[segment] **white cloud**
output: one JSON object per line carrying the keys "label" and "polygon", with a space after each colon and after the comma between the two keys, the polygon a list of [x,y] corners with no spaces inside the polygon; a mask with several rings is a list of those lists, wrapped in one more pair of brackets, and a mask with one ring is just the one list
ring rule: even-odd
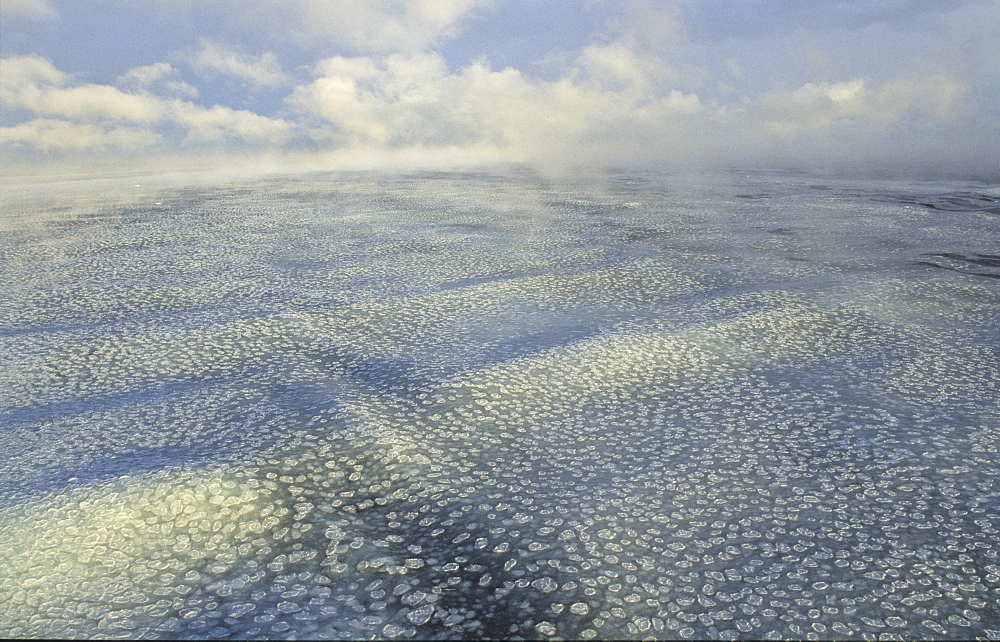
{"label": "white cloud", "polygon": [[[652,132],[663,136],[705,109],[697,95],[676,90],[655,91],[655,84],[644,76],[613,77],[614,82],[595,81],[593,72],[578,67],[553,80],[534,79],[514,69],[493,70],[483,61],[451,73],[439,55],[424,54],[396,54],[383,58],[359,57],[334,57],[317,64],[315,81],[295,89],[288,103],[305,115],[321,118],[328,123],[325,139],[340,146],[383,148],[466,146],[515,159],[557,162],[559,158],[582,160],[615,149],[622,155],[629,146],[642,146]],[[583,67],[591,64],[589,51],[581,57]]]}
{"label": "white cloud", "polygon": [[268,118],[245,110],[235,110],[227,107],[219,106],[204,108],[185,101],[173,101],[170,105],[171,119],[186,129],[186,142],[212,142],[226,139],[254,144],[276,145],[281,143],[290,132],[291,125],[284,120]]}
{"label": "white cloud", "polygon": [[258,56],[254,56],[229,50],[210,40],[203,38],[197,51],[188,58],[192,68],[203,74],[232,76],[249,82],[258,86],[276,86],[286,83],[286,78],[276,57],[271,51]]}
{"label": "white cloud", "polygon": [[37,119],[10,127],[0,127],[0,146],[7,144],[12,146],[47,152],[58,151],[105,151],[111,149],[132,151],[146,149],[156,146],[163,138],[158,134],[143,128],[105,127],[90,123],[74,123],[69,121],[56,119]]}
{"label": "white cloud", "polygon": [[58,18],[58,13],[48,0],[3,0],[0,4],[0,17],[19,17],[33,20],[46,21]]}
{"label": "white cloud", "polygon": [[509,158],[555,164],[564,161],[600,161],[601,155],[612,154],[619,158],[663,153],[662,141],[677,143],[698,119],[707,123],[707,107],[696,93],[671,86],[680,68],[667,60],[686,40],[675,12],[652,3],[635,2],[626,17],[603,32],[600,42],[585,47],[563,65],[561,72],[543,80],[511,68],[495,70],[484,59],[452,72],[440,55],[424,52],[329,58],[316,65],[314,81],[295,89],[287,102],[307,118],[318,117],[329,124],[314,131],[314,135],[340,146],[398,149],[407,147],[462,146]]}
{"label": "white cloud", "polygon": [[177,70],[166,61],[153,64],[135,67],[118,77],[115,84],[133,91],[153,91],[175,97],[195,98],[199,95],[198,90],[190,84],[175,78]]}
{"label": "white cloud", "polygon": [[163,109],[158,100],[148,95],[130,94],[108,85],[87,84],[69,87],[70,78],[58,70],[49,62],[37,56],[16,56],[2,60],[4,82],[0,84],[0,102],[41,115],[87,120],[105,119],[132,122],[153,122],[163,117]]}
{"label": "white cloud", "polygon": [[653,83],[666,73],[661,59],[651,56],[644,56],[620,41],[610,44],[588,46],[582,50],[578,59],[578,63],[587,76],[609,88],[630,91],[642,94],[651,92],[654,88]]}
{"label": "white cloud", "polygon": [[251,3],[244,0],[215,0],[209,4],[202,0],[133,0],[144,2],[156,11],[170,15],[212,15],[225,25],[228,35],[242,35],[247,41],[258,42],[267,41],[290,42],[327,52],[347,50],[360,53],[418,52],[456,33],[462,21],[478,9],[489,7],[503,0],[257,0]]}
{"label": "white cloud", "polygon": [[165,114],[164,106],[157,98],[147,95],[127,93],[108,85],[87,84],[82,86],[27,92],[20,106],[27,108],[36,113],[85,120],[109,120],[136,123],[150,123],[162,119]]}
{"label": "white cloud", "polygon": [[35,56],[3,58],[4,81],[0,93],[0,103],[29,112],[35,117],[30,121],[4,129],[3,142],[24,148],[33,147],[41,151],[122,148],[133,148],[170,142],[156,128],[179,128],[185,138],[172,143],[181,145],[225,141],[268,147],[280,144],[286,140],[293,126],[285,121],[223,106],[203,107],[186,100],[158,96],[140,87],[159,84],[174,71],[168,64],[162,63],[131,69],[118,80],[141,89],[129,93],[111,85],[91,84],[74,84],[72,78],[56,69],[48,60]]}
{"label": "white cloud", "polygon": [[318,116],[337,127],[330,139],[349,145],[370,144],[382,146],[397,146],[411,144],[446,144],[467,141],[470,133],[464,118],[456,110],[459,99],[448,93],[455,90],[455,80],[449,73],[442,59],[434,54],[394,55],[378,60],[366,57],[337,57],[324,60],[317,65],[318,78],[311,84],[297,88],[289,99],[289,103],[306,113]]}
{"label": "white cloud", "polygon": [[386,0],[362,2],[354,0],[267,0],[263,3],[283,14],[297,17],[297,30],[310,40],[330,39],[359,51],[383,52],[392,51],[414,52],[421,50],[442,37],[452,34],[460,20],[476,8],[492,4],[492,0]]}
{"label": "white cloud", "polygon": [[923,117],[943,122],[950,122],[968,115],[965,99],[970,89],[967,83],[942,72],[918,76],[909,74],[888,80],[876,97],[875,113],[898,121],[908,114],[917,114]]}
{"label": "white cloud", "polygon": [[854,79],[837,83],[808,83],[792,90],[765,94],[757,100],[761,116],[774,133],[780,135],[791,135],[807,130],[824,129],[840,119],[861,115],[868,110],[871,104],[871,93],[865,86],[864,79]]}
{"label": "white cloud", "polygon": [[169,63],[163,62],[153,64],[135,67],[130,69],[117,80],[118,84],[140,88],[146,88],[158,81],[174,73],[174,68]]}
{"label": "white cloud", "polygon": [[5,94],[0,94],[0,98],[23,87],[38,83],[61,84],[67,80],[68,76],[57,69],[47,60],[38,55],[27,55],[23,56],[13,56],[0,60],[0,69],[3,81],[0,85],[0,90]]}
{"label": "white cloud", "polygon": [[943,74],[924,77],[897,77],[881,83],[868,83],[860,78],[834,83],[807,83],[795,89],[763,94],[752,103],[753,107],[746,114],[746,118],[767,126],[775,135],[793,136],[817,132],[827,132],[839,126],[866,129],[870,134],[883,133],[914,118],[945,124],[961,116],[966,89],[962,83]]}

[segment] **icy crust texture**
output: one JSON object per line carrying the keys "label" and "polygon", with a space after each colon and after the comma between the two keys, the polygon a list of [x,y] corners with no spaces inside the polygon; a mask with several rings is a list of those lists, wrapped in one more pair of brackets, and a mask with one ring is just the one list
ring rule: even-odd
{"label": "icy crust texture", "polygon": [[4,637],[406,639],[488,638],[955,639],[1000,637],[1000,285],[998,193],[980,185],[827,182],[791,176],[611,176],[578,184],[553,184],[527,175],[439,174],[392,177],[316,175],[205,187],[141,186],[115,179],[3,189],[0,247],[0,634]]}

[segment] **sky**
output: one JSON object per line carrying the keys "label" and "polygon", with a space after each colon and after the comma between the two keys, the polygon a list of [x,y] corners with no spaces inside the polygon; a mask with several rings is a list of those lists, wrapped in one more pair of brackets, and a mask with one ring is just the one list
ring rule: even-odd
{"label": "sky", "polygon": [[550,166],[671,167],[681,165],[740,167],[906,167],[926,170],[1000,173],[1000,0],[253,0],[0,0],[0,166],[11,170],[42,166],[133,167],[148,163],[304,163],[331,168],[480,165],[511,162]]}

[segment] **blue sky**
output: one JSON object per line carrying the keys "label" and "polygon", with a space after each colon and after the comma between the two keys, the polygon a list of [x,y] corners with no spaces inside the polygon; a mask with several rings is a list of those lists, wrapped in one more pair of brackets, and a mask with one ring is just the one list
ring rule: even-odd
{"label": "blue sky", "polygon": [[862,163],[990,172],[1000,165],[1000,47],[1000,0],[405,0],[0,0],[0,150],[3,165],[124,163],[241,158],[349,167],[409,164],[475,164],[514,161],[556,166],[571,164],[666,166],[688,163],[736,166],[852,166]]}

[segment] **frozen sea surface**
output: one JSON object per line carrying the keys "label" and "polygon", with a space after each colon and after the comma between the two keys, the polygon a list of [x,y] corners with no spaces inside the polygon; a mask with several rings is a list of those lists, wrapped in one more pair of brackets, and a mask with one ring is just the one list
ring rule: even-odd
{"label": "frozen sea surface", "polygon": [[1000,639],[1000,187],[969,182],[830,181],[794,174],[610,174],[562,183],[513,173],[325,174],[181,184],[159,179],[114,178],[11,185],[0,188],[0,628],[2,637],[205,638],[697,638]]}

